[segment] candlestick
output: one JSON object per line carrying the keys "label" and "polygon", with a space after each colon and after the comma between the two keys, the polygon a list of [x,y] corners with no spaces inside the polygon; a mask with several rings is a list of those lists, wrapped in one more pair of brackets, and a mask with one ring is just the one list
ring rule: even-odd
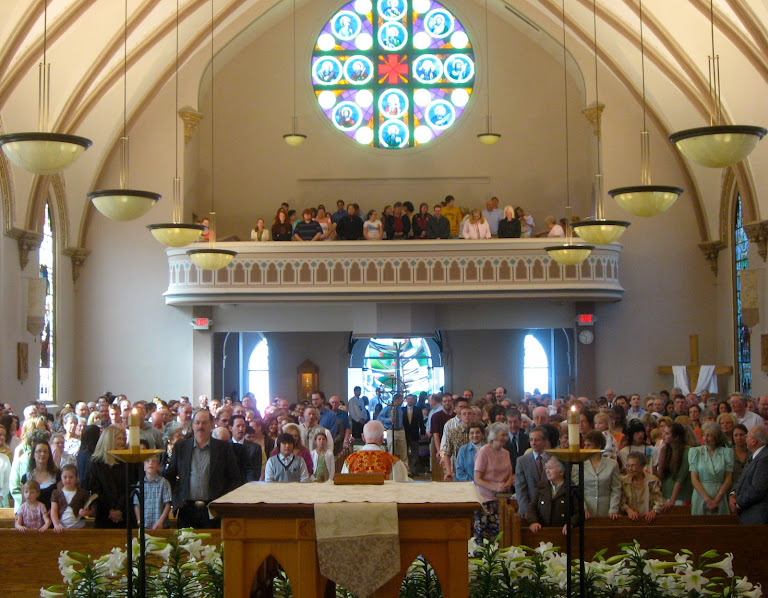
{"label": "candlestick", "polygon": [[141,418],[138,409],[134,408],[131,412],[129,420],[129,429],[128,442],[131,452],[136,452],[141,450],[140,442]]}
{"label": "candlestick", "polygon": [[573,405],[568,413],[568,431],[569,449],[572,451],[578,451],[580,447],[579,424],[579,413]]}

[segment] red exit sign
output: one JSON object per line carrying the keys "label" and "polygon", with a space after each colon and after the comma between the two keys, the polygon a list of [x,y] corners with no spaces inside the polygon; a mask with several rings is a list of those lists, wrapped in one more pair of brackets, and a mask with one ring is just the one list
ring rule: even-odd
{"label": "red exit sign", "polygon": [[194,330],[205,330],[209,329],[212,323],[212,319],[208,318],[194,318],[192,322]]}
{"label": "red exit sign", "polygon": [[593,325],[595,322],[595,318],[593,314],[579,314],[577,317],[577,321],[579,325]]}

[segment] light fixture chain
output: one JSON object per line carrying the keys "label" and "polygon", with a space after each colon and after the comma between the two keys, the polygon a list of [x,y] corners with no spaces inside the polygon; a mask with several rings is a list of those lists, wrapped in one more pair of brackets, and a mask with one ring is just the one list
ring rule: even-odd
{"label": "light fixture chain", "polygon": [[[570,176],[569,147],[569,127],[568,104],[567,60],[566,35],[566,23],[565,0],[562,0],[563,55],[564,90],[565,136],[565,155],[566,175],[565,179],[566,193],[566,218],[570,220],[571,207],[570,202],[570,188],[569,184]],[[572,232],[568,220],[565,229],[566,244],[570,245]]]}
{"label": "light fixture chain", "polygon": [[643,130],[647,130],[646,119],[646,114],[647,110],[646,101],[645,65],[644,56],[644,38],[643,15],[643,9],[642,0],[639,0],[640,35],[641,63],[641,79],[643,102]]}
{"label": "light fixture chain", "polygon": [[296,133],[296,80],[296,6],[296,1],[293,0],[293,12],[292,16],[293,22],[292,26],[293,28],[292,54],[293,78],[293,107],[292,132]]}
{"label": "light fixture chain", "polygon": [[601,119],[599,109],[599,97],[598,74],[598,54],[597,31],[596,0],[593,0],[593,40],[594,58],[595,80],[595,99],[597,143],[597,167],[598,173],[602,173],[601,148]]}
{"label": "light fixture chain", "polygon": [[485,26],[486,48],[486,61],[487,83],[487,103],[488,125],[488,132],[491,132],[491,86],[490,63],[490,50],[489,27],[489,17],[488,0],[485,1]]}
{"label": "light fixture chain", "polygon": [[43,58],[42,62],[39,66],[38,81],[39,85],[38,94],[38,130],[41,132],[48,132],[50,103],[50,68],[47,62],[47,8],[48,0],[44,0],[44,26],[43,49]]}

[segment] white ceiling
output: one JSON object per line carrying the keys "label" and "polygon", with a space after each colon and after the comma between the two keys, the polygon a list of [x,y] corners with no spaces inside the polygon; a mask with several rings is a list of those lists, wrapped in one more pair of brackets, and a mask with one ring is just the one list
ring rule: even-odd
{"label": "white ceiling", "polygon": [[[48,59],[52,66],[51,122],[57,131],[79,134],[93,139],[94,145],[72,172],[87,188],[95,183],[122,130],[122,79],[124,2],[120,0],[48,0]],[[647,96],[650,120],[665,133],[707,124],[708,64],[710,41],[709,0],[647,0],[643,1]],[[721,62],[724,121],[736,124],[768,125],[768,0],[715,0],[715,43]],[[44,0],[3,0],[0,27],[0,109],[4,131],[34,130],[37,120],[37,66],[42,57]],[[135,121],[160,89],[173,77],[176,45],[176,3],[171,0],[128,0],[128,65],[127,88],[129,123]],[[598,56],[605,67],[640,100],[641,88],[638,0],[596,0]],[[180,104],[197,105],[198,88],[210,56],[211,1],[207,0],[182,0],[179,31],[182,67]],[[234,40],[238,46],[291,13],[291,0],[214,0],[217,51]],[[554,53],[562,51],[561,0],[488,0],[491,13]],[[567,44],[582,70],[587,103],[594,101],[593,28],[593,0],[566,0]],[[746,219],[756,220],[768,211],[768,141],[763,141],[751,158],[734,169],[735,178],[746,201]],[[721,173],[684,163],[703,212],[719,211]],[[717,218],[699,219],[701,241],[719,239]],[[33,183],[15,172],[15,192],[34,189]],[[309,0],[297,0],[298,15]],[[443,0],[449,7],[459,0]]]}

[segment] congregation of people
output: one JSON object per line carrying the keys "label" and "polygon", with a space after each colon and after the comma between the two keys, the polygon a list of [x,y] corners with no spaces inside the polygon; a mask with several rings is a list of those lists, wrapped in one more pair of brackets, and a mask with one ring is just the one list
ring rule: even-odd
{"label": "congregation of people", "polygon": [[[381,211],[374,209],[363,211],[357,203],[346,203],[342,200],[337,200],[335,212],[329,212],[323,204],[296,211],[287,203],[282,203],[272,219],[259,218],[250,233],[251,240],[256,242],[287,241],[307,242],[337,240],[358,240],[453,239],[457,238],[472,239],[547,237],[565,237],[566,219],[555,220],[552,216],[545,217],[545,229],[536,232],[534,218],[520,207],[507,206],[500,208],[497,196],[487,200],[485,209],[457,206],[453,195],[447,195],[444,200],[432,205],[421,203],[418,209],[409,201],[385,205]],[[207,217],[200,222],[206,227],[199,241],[210,240]]]}
{"label": "congregation of people", "polygon": [[[314,391],[310,400],[294,403],[275,397],[262,415],[252,394],[215,399],[202,396],[195,407],[189,399],[137,401],[107,393],[94,402],[63,405],[54,418],[41,401],[25,408],[21,419],[5,404],[0,415],[0,506],[14,508],[17,530],[59,531],[81,527],[92,516],[96,528],[125,527],[128,517],[154,529],[170,526],[174,517],[179,527],[211,528],[220,525],[207,508],[211,501],[249,481],[282,482],[329,482],[338,473],[382,473],[389,479],[402,482],[429,473],[446,481],[474,482],[483,503],[475,517],[475,538],[495,538],[499,532],[499,499],[512,497],[532,533],[544,526],[567,528],[565,464],[547,452],[555,448],[568,448],[567,417],[569,409],[578,411],[581,447],[601,450],[585,463],[585,517],[625,517],[650,523],[676,505],[690,509],[691,516],[736,513],[741,523],[768,524],[768,430],[768,395],[756,400],[736,392],[727,398],[662,391],[642,399],[639,394],[617,395],[610,389],[596,400],[571,395],[554,398],[536,393],[514,400],[500,386],[477,399],[469,388],[461,394],[396,394],[391,401],[369,400],[358,386],[348,400]],[[134,482],[144,478],[146,498],[144,513],[137,505],[126,513],[127,488],[124,471],[109,451],[126,447],[126,428],[132,413],[140,417],[142,446],[163,451],[133,471]]]}

